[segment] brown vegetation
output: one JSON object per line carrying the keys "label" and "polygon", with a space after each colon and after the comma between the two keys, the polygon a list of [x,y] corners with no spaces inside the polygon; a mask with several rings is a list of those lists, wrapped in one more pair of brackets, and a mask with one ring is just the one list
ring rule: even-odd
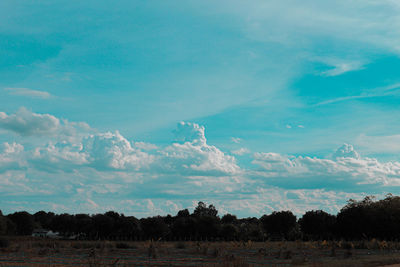
{"label": "brown vegetation", "polygon": [[306,242],[299,241],[295,242],[184,242],[145,241],[141,242],[128,241],[124,242],[118,241],[78,241],[56,240],[26,237],[8,237],[8,247],[0,248],[0,266],[65,266],[69,265],[80,266],[217,266],[234,267],[257,266],[379,266],[400,263],[400,257],[397,253],[400,248],[400,243],[374,240],[369,241],[345,242],[322,241]]}

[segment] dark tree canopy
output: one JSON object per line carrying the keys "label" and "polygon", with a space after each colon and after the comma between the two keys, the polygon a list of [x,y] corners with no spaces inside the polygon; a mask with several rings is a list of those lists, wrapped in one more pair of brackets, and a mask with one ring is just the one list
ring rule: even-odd
{"label": "dark tree canopy", "polygon": [[23,212],[16,212],[12,214],[8,215],[9,219],[14,223],[15,227],[15,231],[17,235],[27,235],[31,234],[34,228],[34,219],[32,215],[25,211],[21,211]]}
{"label": "dark tree canopy", "polygon": [[64,237],[95,240],[101,239],[144,240],[225,240],[262,241],[268,238],[274,239],[275,234],[290,241],[301,238],[308,240],[347,239],[359,240],[375,238],[385,240],[400,240],[400,196],[387,195],[384,199],[378,201],[371,197],[367,197],[360,201],[349,200],[336,216],[321,210],[308,211],[297,221],[295,215],[289,211],[277,211],[264,215],[259,219],[255,217],[238,219],[234,214],[226,214],[220,218],[214,205],[207,205],[203,202],[199,202],[197,206],[191,214],[188,209],[179,210],[176,216],[157,216],[139,219],[112,211],[101,214],[55,214],[51,212],[40,211],[32,215],[25,211],[17,212],[5,216],[0,212],[0,235],[30,235],[34,228],[42,228],[58,232]]}
{"label": "dark tree canopy", "polygon": [[281,234],[287,236],[292,229],[295,228],[296,224],[296,216],[290,211],[282,211],[276,212],[276,211],[269,215],[265,215],[261,217],[261,221],[266,232],[268,233],[277,234]]}
{"label": "dark tree canopy", "polygon": [[213,204],[212,206],[212,204],[207,207],[205,203],[200,201],[194,211],[194,215],[197,216],[201,217],[202,216],[207,216],[216,217],[218,213],[218,212]]}
{"label": "dark tree canopy", "polygon": [[221,222],[225,224],[226,223],[237,223],[237,217],[234,215],[228,213],[229,214],[224,215],[221,219]]}
{"label": "dark tree canopy", "polygon": [[305,235],[311,239],[332,239],[334,232],[334,226],[336,222],[336,216],[327,213],[321,210],[315,210],[306,212],[299,220],[299,223],[301,230]]}

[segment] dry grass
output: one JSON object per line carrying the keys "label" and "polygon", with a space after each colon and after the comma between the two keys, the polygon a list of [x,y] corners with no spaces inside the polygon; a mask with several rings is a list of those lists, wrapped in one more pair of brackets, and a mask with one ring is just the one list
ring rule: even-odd
{"label": "dry grass", "polygon": [[329,241],[313,242],[179,242],[148,241],[144,242],[122,241],[72,241],[26,238],[8,238],[8,246],[0,249],[0,266],[64,266],[68,265],[83,266],[215,266],[236,267],[259,266],[325,266],[329,267],[348,266],[380,266],[400,263],[400,256],[398,252],[400,248],[400,243],[375,240],[351,242],[333,242]]}

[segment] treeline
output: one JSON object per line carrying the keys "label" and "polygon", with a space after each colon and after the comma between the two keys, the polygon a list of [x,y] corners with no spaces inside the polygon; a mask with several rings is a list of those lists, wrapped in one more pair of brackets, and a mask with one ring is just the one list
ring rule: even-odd
{"label": "treeline", "polygon": [[322,240],[345,239],[352,240],[369,239],[400,240],[400,197],[389,195],[384,199],[376,201],[371,197],[367,197],[360,201],[350,200],[340,211],[337,215],[332,215],[320,210],[307,211],[299,220],[291,211],[279,211],[257,218],[246,218],[238,219],[235,215],[227,214],[221,217],[213,205],[206,205],[200,201],[191,215],[188,209],[181,210],[174,216],[158,216],[139,219],[110,211],[103,214],[90,215],[86,214],[55,214],[51,212],[40,211],[32,215],[24,211],[11,214],[5,216],[0,212],[0,235],[31,235],[34,229],[41,228],[59,232],[61,236],[89,240],[107,239],[112,240],[141,240],[158,239],[170,241],[181,240],[207,240],[211,241],[226,240],[246,240],[258,241],[282,239],[291,240]]}

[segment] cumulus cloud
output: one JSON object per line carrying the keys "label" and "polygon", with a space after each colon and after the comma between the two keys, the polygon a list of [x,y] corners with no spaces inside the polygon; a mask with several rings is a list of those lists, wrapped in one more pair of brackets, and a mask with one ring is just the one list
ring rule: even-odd
{"label": "cumulus cloud", "polygon": [[30,158],[31,163],[37,168],[42,169],[57,169],[65,171],[69,171],[81,167],[89,167],[103,171],[107,170],[136,171],[149,166],[154,161],[154,156],[144,152],[139,149],[132,146],[130,142],[118,132],[113,133],[109,132],[103,133],[91,134],[81,140],[81,142],[75,143],[66,141],[54,143],[50,143],[43,147],[36,147]]}
{"label": "cumulus cloud", "polygon": [[182,122],[178,123],[177,128],[174,132],[176,141],[182,143],[192,143],[200,146],[206,144],[205,131],[205,130],[204,126],[201,126],[195,123],[185,122]]}
{"label": "cumulus cloud", "polygon": [[21,108],[14,114],[8,115],[4,112],[0,112],[0,127],[17,133],[21,135],[33,135],[50,134],[48,133],[54,134],[60,126],[60,120],[53,116],[48,114],[41,114],[33,113],[29,111],[25,108]]}
{"label": "cumulus cloud", "polygon": [[22,107],[14,114],[9,115],[4,112],[0,112],[0,128],[16,133],[22,136],[44,136],[42,135],[53,136],[59,135],[68,136],[72,136],[79,133],[83,131],[86,131],[91,128],[85,123],[71,123],[66,120],[61,120],[52,115],[48,114],[42,114],[34,113]]}
{"label": "cumulus cloud", "polygon": [[[297,213],[322,207],[326,210],[336,212],[348,198],[360,195],[360,189],[377,188],[382,191],[391,186],[400,186],[400,162],[381,162],[373,158],[362,157],[352,145],[344,144],[329,158],[284,155],[279,153],[265,152],[254,153],[252,164],[239,166],[235,157],[225,153],[215,146],[208,144],[204,127],[195,123],[180,122],[175,131],[177,141],[167,146],[156,146],[150,143],[128,141],[120,132],[89,133],[73,140],[50,141],[45,145],[26,144],[26,148],[19,143],[4,143],[0,149],[0,191],[7,195],[16,194],[67,194],[77,200],[74,204],[80,212],[91,212],[97,209],[111,208],[123,199],[131,199],[132,193],[138,198],[134,202],[137,207],[130,210],[147,216],[155,213],[174,212],[181,207],[187,207],[189,201],[198,201],[205,197],[219,207],[221,211],[226,211],[249,215],[262,214],[281,209],[290,209]],[[236,156],[251,152],[245,148],[230,152]],[[105,203],[104,199],[114,198],[117,194],[122,196],[112,204]],[[169,197],[157,199],[153,197],[161,194]],[[177,196],[184,200],[173,200]],[[55,117],[48,115],[50,121]],[[53,125],[64,125],[60,122]],[[63,204],[61,200],[56,204]]]}
{"label": "cumulus cloud", "polygon": [[218,175],[237,174],[241,171],[234,157],[226,154],[214,146],[208,145],[204,132],[204,127],[194,123],[188,123],[180,122],[175,133],[178,141],[166,147],[161,148],[149,143],[129,141],[117,131],[114,133],[110,132],[90,134],[73,141],[65,140],[57,142],[50,142],[43,146],[36,147],[28,153],[29,161],[33,168],[44,170],[55,170],[70,171],[84,167],[89,167],[101,171],[119,171],[151,173],[157,176],[173,173],[177,175]]}
{"label": "cumulus cloud", "polygon": [[91,165],[99,169],[105,168],[118,169],[122,170],[127,169],[139,170],[140,169],[147,166],[154,161],[154,156],[151,155],[133,147],[130,142],[118,132],[113,133],[109,132],[92,135],[84,139],[82,152],[88,154],[88,159],[91,163]]}
{"label": "cumulus cloud", "polygon": [[51,97],[51,94],[47,92],[43,91],[28,89],[30,88],[12,88],[8,87],[3,89],[7,91],[10,95],[27,96],[25,97],[39,98],[46,99]]}
{"label": "cumulus cloud", "polygon": [[160,165],[164,170],[187,174],[221,175],[226,174],[236,174],[240,172],[240,167],[236,164],[236,160],[233,156],[227,155],[214,146],[208,145],[207,142],[204,131],[205,131],[204,127],[194,123],[188,123],[182,122],[178,124],[178,128],[175,133],[180,143],[174,143],[161,151],[161,160]]}
{"label": "cumulus cloud", "polygon": [[307,186],[307,180],[311,181],[313,185],[322,187],[338,185],[350,187],[356,185],[366,184],[391,185],[400,185],[400,162],[380,162],[375,158],[360,157],[351,145],[345,144],[338,149],[334,155],[333,160],[313,157],[291,156],[287,156],[276,153],[255,153],[253,163],[261,167],[255,174],[268,178],[276,179],[275,183],[282,185],[284,181],[294,184],[299,187],[303,186]]}
{"label": "cumulus cloud", "polygon": [[33,152],[30,158],[31,163],[33,164],[35,168],[45,170],[54,170],[56,169],[64,171],[70,171],[78,167],[89,163],[87,154],[82,152],[82,144],[73,144],[65,141],[58,143],[50,143],[43,147],[37,147]]}
{"label": "cumulus cloud", "polygon": [[334,152],[333,158],[349,158],[360,159],[360,156],[357,151],[355,151],[353,146],[345,143],[340,148],[339,147],[335,153]]}
{"label": "cumulus cloud", "polygon": [[25,160],[23,155],[24,147],[20,144],[15,143],[15,142],[10,144],[6,142],[2,144],[2,150],[0,154],[0,173],[9,170],[21,169],[25,164]]}

